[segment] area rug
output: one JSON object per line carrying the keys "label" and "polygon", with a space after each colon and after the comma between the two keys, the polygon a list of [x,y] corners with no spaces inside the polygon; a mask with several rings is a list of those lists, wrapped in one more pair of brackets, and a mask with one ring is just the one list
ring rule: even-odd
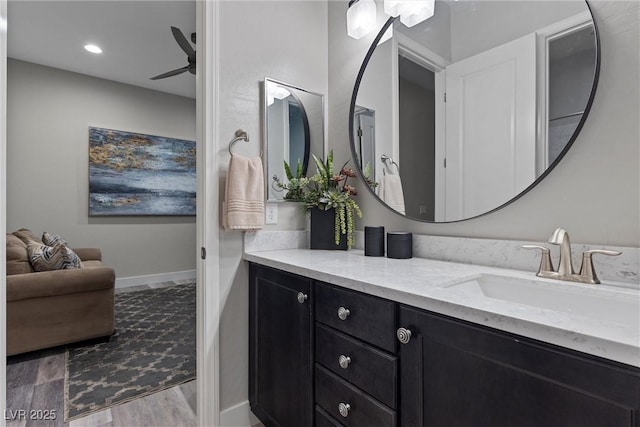
{"label": "area rug", "polygon": [[196,287],[194,282],[170,287],[115,294],[116,331],[108,342],[100,342],[89,345],[67,347],[66,354],[64,390],[65,398],[65,422],[178,385],[196,378]]}

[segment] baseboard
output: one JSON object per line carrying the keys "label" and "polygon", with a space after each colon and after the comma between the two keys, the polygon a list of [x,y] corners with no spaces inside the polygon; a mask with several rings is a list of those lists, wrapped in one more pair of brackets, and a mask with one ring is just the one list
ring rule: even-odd
{"label": "baseboard", "polygon": [[220,412],[220,427],[251,427],[260,423],[260,422],[251,411],[249,401],[245,401],[241,403],[226,409]]}
{"label": "baseboard", "polygon": [[115,287],[118,288],[123,288],[135,286],[179,280],[196,280],[196,270],[187,270],[185,271],[181,271],[139,276],[126,277],[122,278],[116,278]]}

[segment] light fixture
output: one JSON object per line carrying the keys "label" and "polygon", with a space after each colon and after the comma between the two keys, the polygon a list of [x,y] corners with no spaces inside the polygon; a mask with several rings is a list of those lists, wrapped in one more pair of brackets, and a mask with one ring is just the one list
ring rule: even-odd
{"label": "light fixture", "polygon": [[292,94],[285,88],[281,86],[269,82],[267,88],[267,104],[268,106],[272,105],[275,101],[275,99],[283,100]]}
{"label": "light fixture", "polygon": [[102,53],[102,49],[99,47],[95,45],[91,44],[88,44],[84,46],[85,50],[95,54],[99,54]]}
{"label": "light fixture", "polygon": [[405,2],[404,8],[400,11],[400,20],[406,27],[411,27],[433,16],[435,9],[435,0],[414,0]]}
{"label": "light fixture", "polygon": [[384,12],[391,16],[396,17],[402,13],[406,6],[407,1],[403,0],[384,0]]}
{"label": "light fixture", "polygon": [[374,0],[351,0],[347,12],[347,34],[354,39],[359,39],[365,36],[375,29],[377,22],[377,18],[376,5]]}

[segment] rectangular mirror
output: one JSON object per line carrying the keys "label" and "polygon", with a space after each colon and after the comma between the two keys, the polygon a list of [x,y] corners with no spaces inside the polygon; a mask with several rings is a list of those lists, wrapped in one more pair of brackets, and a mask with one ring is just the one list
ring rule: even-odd
{"label": "rectangular mirror", "polygon": [[266,159],[266,185],[267,201],[273,201],[284,200],[285,192],[276,186],[276,182],[288,182],[284,164],[286,162],[295,176],[299,163],[304,176],[306,176],[309,166],[313,164],[311,154],[323,159],[325,154],[324,125],[324,96],[292,85],[271,79],[265,78],[263,86],[264,112],[263,122],[264,128]]}

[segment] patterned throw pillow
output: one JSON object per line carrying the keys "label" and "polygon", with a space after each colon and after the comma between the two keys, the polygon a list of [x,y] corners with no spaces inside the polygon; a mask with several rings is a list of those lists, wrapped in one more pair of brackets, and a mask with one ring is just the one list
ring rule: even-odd
{"label": "patterned throw pillow", "polygon": [[50,246],[33,242],[28,245],[28,249],[29,259],[35,271],[39,272],[44,271],[67,269],[74,269],[81,268],[80,258],[73,251],[61,244]]}
{"label": "patterned throw pillow", "polygon": [[59,235],[46,232],[44,232],[42,236],[42,241],[45,245],[50,246],[54,246],[59,243],[66,246],[68,245],[67,241],[66,241]]}

